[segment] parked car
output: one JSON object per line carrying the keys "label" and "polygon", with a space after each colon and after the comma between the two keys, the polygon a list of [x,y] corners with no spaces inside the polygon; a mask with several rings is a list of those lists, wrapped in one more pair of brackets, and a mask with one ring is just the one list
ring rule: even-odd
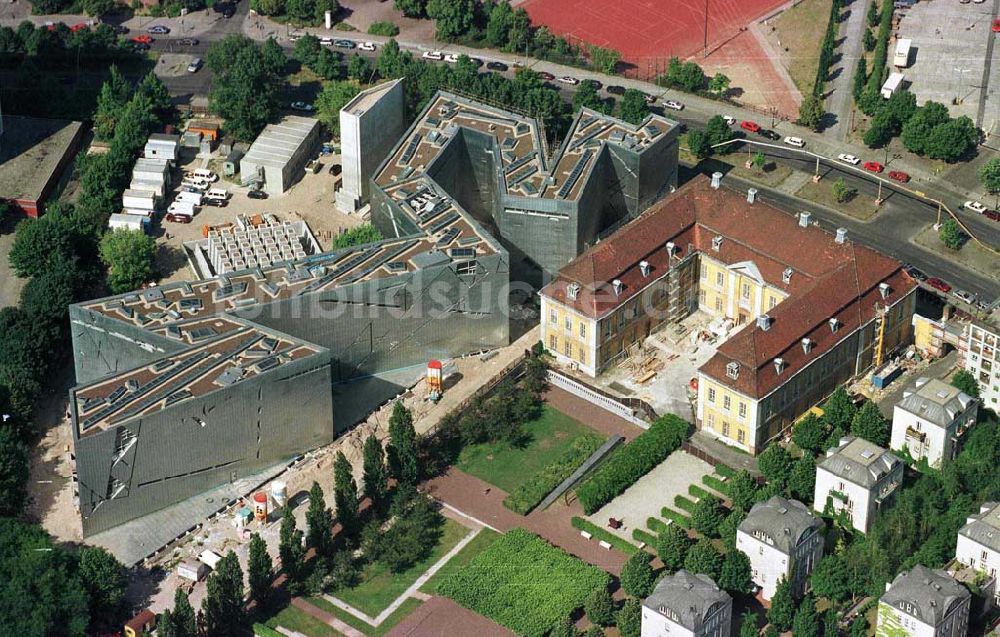
{"label": "parked car", "polygon": [[487,69],[495,71],[503,72],[507,71],[509,67],[505,64],[501,62],[495,61],[491,61],[486,64]]}
{"label": "parked car", "polygon": [[182,38],[177,41],[178,45],[189,46],[196,46],[200,43],[198,39],[190,38]]}
{"label": "parked car", "polygon": [[459,56],[458,54],[450,53],[445,53],[443,60],[447,63],[453,64],[458,62]]}
{"label": "parked car", "polygon": [[131,42],[132,47],[134,51],[138,52],[142,52],[150,50],[151,48],[150,44],[139,42]]}
{"label": "parked car", "polygon": [[303,37],[302,34],[294,33],[288,36],[289,41],[293,42],[297,42],[299,40]]}
{"label": "parked car", "polygon": [[575,85],[579,84],[579,80],[571,76],[562,76],[558,78],[558,82],[570,85]]}
{"label": "parked car", "polygon": [[247,193],[248,198],[258,200],[263,200],[268,198],[268,194],[264,191],[257,189],[253,189],[255,190],[251,190]]}
{"label": "parked car", "polygon": [[149,45],[154,41],[152,37],[148,35],[142,34],[144,35],[140,35],[132,37],[131,40],[133,43]]}
{"label": "parked car", "polygon": [[165,220],[169,222],[184,223],[191,223],[193,218],[192,216],[187,214],[181,213],[174,213],[168,212],[165,216]]}
{"label": "parked car", "polygon": [[610,85],[605,89],[609,94],[618,95],[623,95],[626,89],[624,87],[617,85]]}
{"label": "parked car", "polygon": [[994,19],[992,23],[992,31],[995,32],[1000,32],[1000,18],[996,19]]}
{"label": "parked car", "polygon": [[927,280],[927,275],[917,268],[913,266],[908,265],[903,268],[911,277],[918,281],[922,282]]}
{"label": "parked car", "polygon": [[727,115],[723,115],[721,116],[725,122],[728,126],[732,126],[736,125],[737,121],[734,117]]}
{"label": "parked car", "polygon": [[863,163],[863,167],[866,171],[878,174],[884,171],[884,166],[880,163],[876,161],[867,161]]}
{"label": "parked car", "polygon": [[600,90],[603,88],[603,83],[597,80],[591,79],[585,80],[595,86],[594,87],[595,89]]}
{"label": "parked car", "polygon": [[741,121],[740,126],[742,129],[752,133],[758,133],[761,129],[760,125],[752,121],[743,120],[745,121]]}
{"label": "parked car", "polygon": [[129,28],[123,25],[111,24],[107,26],[109,26],[113,32],[120,35],[129,33]]}
{"label": "parked car", "polygon": [[1000,221],[1000,212],[993,210],[985,210],[982,214],[989,219],[995,221]]}
{"label": "parked car", "polygon": [[987,209],[985,205],[978,201],[966,201],[963,205],[963,207],[974,212],[979,214],[983,214]]}
{"label": "parked car", "polygon": [[342,39],[338,39],[334,41],[334,46],[339,47],[337,48],[353,49],[357,46],[352,40]]}
{"label": "parked car", "polygon": [[290,106],[292,109],[301,111],[310,112],[314,111],[314,106],[305,102],[301,101],[291,102]]}
{"label": "parked car", "polygon": [[155,25],[147,28],[147,33],[152,34],[161,35],[165,35],[170,33],[170,29],[168,27],[161,25]]}
{"label": "parked car", "polygon": [[539,78],[545,81],[551,81],[555,80],[555,76],[552,74],[544,71],[538,72]]}
{"label": "parked car", "polygon": [[217,207],[224,207],[228,204],[228,200],[224,199],[212,199],[206,198],[202,200],[202,205]]}
{"label": "parked car", "polygon": [[319,38],[321,45],[330,46],[332,46],[334,41],[332,37],[326,36],[324,36]]}
{"label": "parked car", "polygon": [[944,293],[948,293],[953,288],[949,284],[939,278],[935,277],[930,277],[926,279],[925,283],[929,286]]}
{"label": "parked car", "polygon": [[657,97],[652,95],[647,93],[648,94],[644,94],[644,96],[646,103],[650,105],[655,104]]}
{"label": "parked car", "polygon": [[774,141],[780,140],[781,136],[773,130],[761,128],[759,134],[767,139]]}
{"label": "parked car", "polygon": [[967,291],[959,289],[952,292],[953,296],[954,296],[960,300],[971,305],[974,305],[977,299],[976,295]]}
{"label": "parked car", "polygon": [[444,54],[439,51],[426,51],[420,56],[424,59],[439,61],[444,60]]}
{"label": "parked car", "polygon": [[360,50],[372,52],[376,51],[377,47],[375,43],[368,41],[359,44],[358,47]]}
{"label": "parked car", "polygon": [[837,157],[838,160],[845,163],[856,166],[860,163],[860,159],[855,156],[848,154],[841,153]]}
{"label": "parked car", "polygon": [[203,63],[201,58],[193,58],[186,69],[190,73],[196,73],[201,67]]}
{"label": "parked car", "polygon": [[471,64],[477,68],[479,68],[483,66],[483,62],[481,59],[474,57],[469,57],[469,60]]}
{"label": "parked car", "polygon": [[684,109],[684,105],[678,101],[672,100],[665,100],[664,103],[664,107],[672,110],[681,111]]}
{"label": "parked car", "polygon": [[88,29],[89,25],[85,23],[78,23],[70,27],[70,32],[75,32]]}
{"label": "parked car", "polygon": [[804,148],[805,144],[804,140],[798,137],[790,136],[786,136],[783,141],[786,145],[795,146],[793,147]]}
{"label": "parked car", "polygon": [[330,175],[337,176],[342,173],[342,164],[334,164],[330,166],[329,171],[328,171]]}
{"label": "parked car", "polygon": [[889,178],[902,183],[906,183],[910,180],[910,176],[908,173],[901,171],[895,170],[889,172],[888,175]]}

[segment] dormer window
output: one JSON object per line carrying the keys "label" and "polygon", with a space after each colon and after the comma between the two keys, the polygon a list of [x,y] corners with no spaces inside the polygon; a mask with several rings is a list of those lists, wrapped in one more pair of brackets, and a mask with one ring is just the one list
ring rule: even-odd
{"label": "dormer window", "polygon": [[651,270],[651,266],[649,262],[645,260],[642,260],[639,265],[643,277],[648,277]]}
{"label": "dormer window", "polygon": [[623,288],[623,284],[621,280],[615,279],[612,283],[613,290],[615,295],[618,296],[621,294]]}
{"label": "dormer window", "polygon": [[782,280],[784,284],[790,284],[790,282],[793,272],[792,268],[788,267],[789,268],[785,268],[782,274]]}
{"label": "dormer window", "polygon": [[809,337],[801,339],[801,345],[804,353],[807,354],[809,353],[813,346],[813,342]]}
{"label": "dormer window", "polygon": [[836,333],[840,326],[840,321],[836,318],[829,318],[828,323],[832,333]]}
{"label": "dormer window", "polygon": [[578,283],[571,283],[566,287],[567,298],[570,300],[577,300],[581,287]]}
{"label": "dormer window", "polygon": [[712,239],[712,247],[713,251],[719,252],[723,240],[723,236],[717,236]]}
{"label": "dormer window", "polygon": [[733,379],[737,379],[739,374],[739,370],[740,366],[739,363],[734,361],[727,364],[726,369],[726,373],[729,378]]}
{"label": "dormer window", "polygon": [[775,368],[777,374],[780,374],[783,370],[785,366],[785,362],[783,358],[777,357],[773,360]]}
{"label": "dormer window", "polygon": [[883,282],[879,284],[879,292],[882,299],[884,299],[888,297],[890,293],[891,289],[889,284]]}

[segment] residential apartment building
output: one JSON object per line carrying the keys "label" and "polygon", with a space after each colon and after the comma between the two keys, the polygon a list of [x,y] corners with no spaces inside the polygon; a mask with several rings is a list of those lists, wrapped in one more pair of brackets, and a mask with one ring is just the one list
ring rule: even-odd
{"label": "residential apartment building", "polygon": [[896,261],[848,240],[844,229],[833,235],[811,225],[807,212],[797,218],[758,199],[755,191],[739,192],[725,186],[719,177],[696,179],[654,205],[645,214],[570,262],[541,292],[543,342],[559,362],[574,365],[591,377],[617,362],[661,323],[681,320],[699,308],[716,317],[730,320],[737,330],[698,372],[697,422],[704,431],[754,455],[835,388],[910,342],[916,285]]}
{"label": "residential apartment building", "polygon": [[[1000,566],[1000,503],[988,502],[981,505],[979,513],[969,516],[966,524],[958,531],[956,550],[956,559],[963,565],[985,574],[995,580]],[[995,591],[998,600],[1000,600],[1000,591]]]}
{"label": "residential apartment building", "polygon": [[822,531],[824,523],[799,501],[775,496],[766,501],[754,505],[744,521],[738,526],[736,547],[750,558],[752,581],[760,587],[762,597],[768,601],[772,598],[779,582],[783,579],[789,581],[795,594],[804,592],[807,579],[823,555],[824,541]]}
{"label": "residential apartment building", "polygon": [[922,565],[918,565],[910,571],[900,574],[888,585],[885,594],[879,599],[876,637],[963,637],[967,636],[971,599],[970,592],[944,571],[930,569]]}
{"label": "residential apartment building", "polygon": [[972,321],[966,324],[959,343],[959,365],[972,374],[978,382],[981,402],[984,407],[1000,412],[1000,327],[979,321]]}
{"label": "residential apartment building", "polygon": [[917,379],[904,391],[902,399],[895,405],[892,425],[891,448],[908,454],[915,460],[926,459],[931,467],[939,468],[944,461],[953,459],[960,449],[960,440],[966,431],[976,420],[979,402],[951,385],[940,380],[923,377]]}
{"label": "residential apartment building", "polygon": [[721,590],[711,578],[705,575],[689,573],[683,569],[661,579],[654,590],[643,602],[641,625],[641,637],[730,637],[732,614],[732,599],[725,591]]}
{"label": "residential apartment building", "polygon": [[888,451],[864,439],[849,436],[842,439],[838,447],[827,452],[827,456],[817,467],[813,507],[816,512],[843,515],[855,529],[867,534],[871,527],[876,513],[893,495],[902,482],[904,465],[900,459]]}

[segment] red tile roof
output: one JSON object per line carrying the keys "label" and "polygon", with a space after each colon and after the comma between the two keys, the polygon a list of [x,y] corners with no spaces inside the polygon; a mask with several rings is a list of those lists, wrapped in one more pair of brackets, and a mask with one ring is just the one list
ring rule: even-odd
{"label": "red tile roof", "polygon": [[[646,283],[664,273],[667,266],[666,242],[674,241],[682,258],[694,249],[729,266],[746,260],[754,263],[767,283],[788,293],[790,297],[768,312],[773,322],[767,331],[749,325],[728,339],[700,370],[743,393],[758,397],[766,395],[792,374],[874,316],[874,304],[893,304],[915,288],[915,282],[902,271],[899,262],[852,242],[837,243],[832,235],[816,227],[801,228],[796,217],[761,201],[749,204],[744,193],[725,188],[712,189],[707,178],[694,180],[607,239],[591,248],[560,271],[556,279],[542,290],[542,294],[595,319],[605,315],[642,290]],[[725,375],[728,362],[740,362],[739,377],[734,380]],[[582,286],[575,302],[567,298],[566,289],[572,282]],[[644,260],[652,264],[649,277],[643,277],[638,264]],[[878,284],[884,281],[890,285],[889,297],[882,299]],[[617,279],[623,282],[621,293],[615,296],[610,282]],[[786,362],[779,376],[772,360],[779,356]],[[782,273],[789,267],[793,271],[789,284],[782,283]],[[828,322],[831,317],[837,317],[840,327],[833,333]],[[809,354],[802,349],[802,338],[812,339]],[[717,252],[712,246],[715,237],[723,238]]]}

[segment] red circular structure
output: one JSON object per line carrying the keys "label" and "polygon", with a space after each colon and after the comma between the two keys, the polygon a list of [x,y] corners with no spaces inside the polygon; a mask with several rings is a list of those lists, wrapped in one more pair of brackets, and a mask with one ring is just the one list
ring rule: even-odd
{"label": "red circular structure", "polygon": [[265,493],[261,492],[256,492],[253,497],[254,501],[258,503],[267,503],[267,497]]}
{"label": "red circular structure", "polygon": [[428,364],[428,368],[431,369],[441,370],[443,367],[442,363],[438,360],[431,360]]}

